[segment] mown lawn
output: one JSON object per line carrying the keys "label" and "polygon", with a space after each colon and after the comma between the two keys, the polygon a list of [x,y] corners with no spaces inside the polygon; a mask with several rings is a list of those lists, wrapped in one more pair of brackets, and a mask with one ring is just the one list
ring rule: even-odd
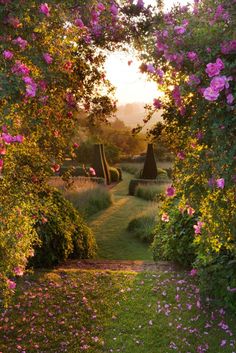
{"label": "mown lawn", "polygon": [[95,235],[98,246],[98,253],[97,257],[101,259],[130,260],[153,260],[152,252],[149,248],[149,246],[127,231],[128,223],[134,218],[140,215],[145,211],[152,210],[158,212],[158,204],[131,196],[128,195],[128,188],[129,182],[133,175],[127,173],[123,173],[123,181],[116,185],[111,191],[113,195],[113,205],[107,209],[98,213],[90,218],[89,224]]}
{"label": "mown lawn", "polygon": [[120,352],[125,353],[167,353],[171,352],[192,353],[216,353],[220,352],[231,353],[236,351],[236,320],[226,314],[222,308],[214,309],[209,306],[204,306],[199,297],[199,292],[193,279],[186,272],[144,273],[71,270],[55,270],[51,272],[38,272],[34,275],[28,275],[19,281],[14,302],[0,317],[0,352],[18,352],[22,353],[37,352],[64,352],[75,353],[79,352],[98,353]]}

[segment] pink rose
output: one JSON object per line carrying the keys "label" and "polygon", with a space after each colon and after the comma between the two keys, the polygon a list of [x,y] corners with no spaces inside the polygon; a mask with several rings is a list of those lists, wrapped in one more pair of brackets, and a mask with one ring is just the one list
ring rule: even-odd
{"label": "pink rose", "polygon": [[48,17],[50,16],[50,9],[47,3],[44,3],[40,5],[39,10],[39,11]]}
{"label": "pink rose", "polygon": [[160,100],[158,99],[154,99],[153,104],[156,109],[160,109],[162,106],[162,104]]}
{"label": "pink rose", "polygon": [[7,60],[11,60],[12,59],[14,55],[11,51],[7,50],[4,50],[3,55],[4,59]]}
{"label": "pink rose", "polygon": [[224,178],[221,178],[216,180],[216,184],[218,188],[224,189],[225,183],[225,182]]}
{"label": "pink rose", "polygon": [[51,64],[53,61],[53,59],[49,53],[44,53],[43,56],[44,59],[47,64]]}
{"label": "pink rose", "polygon": [[75,25],[80,28],[84,28],[85,27],[83,21],[82,20],[78,18],[78,19],[75,20]]}
{"label": "pink rose", "polygon": [[13,281],[8,279],[7,282],[8,287],[10,290],[14,290],[16,287],[16,283]]}
{"label": "pink rose", "polygon": [[229,85],[227,80],[226,76],[218,76],[214,77],[211,81],[210,86],[213,90],[218,92],[223,90],[225,87],[228,88],[227,86]]}
{"label": "pink rose", "polygon": [[217,100],[219,96],[219,92],[212,89],[212,87],[207,87],[209,88],[204,89],[203,95],[206,100],[211,101],[215,101]]}
{"label": "pink rose", "polygon": [[187,56],[190,61],[195,61],[199,58],[198,57],[197,53],[196,53],[192,51],[191,51],[187,53]]}
{"label": "pink rose", "polygon": [[104,7],[103,3],[98,3],[97,8],[99,11],[104,11],[105,9],[105,5]]}
{"label": "pink rose", "polygon": [[15,267],[14,270],[15,275],[19,276],[23,276],[24,272],[24,270],[22,266],[17,266],[19,267]]}
{"label": "pink rose", "polygon": [[206,69],[206,73],[207,73],[209,77],[213,77],[219,75],[221,70],[224,69],[224,64],[222,60],[218,58],[215,63],[211,63],[207,64]]}
{"label": "pink rose", "polygon": [[231,105],[234,101],[234,96],[232,94],[228,94],[226,98],[227,98],[227,104]]}
{"label": "pink rose", "polygon": [[94,168],[90,167],[89,170],[90,175],[92,176],[96,176],[96,172]]}
{"label": "pink rose", "polygon": [[163,213],[161,217],[161,220],[164,222],[169,222],[169,215],[167,213]]}
{"label": "pink rose", "polygon": [[204,224],[203,222],[198,221],[196,225],[193,226],[194,230],[195,230],[195,234],[201,234],[201,230]]}
{"label": "pink rose", "polygon": [[169,197],[175,196],[176,193],[176,189],[173,187],[168,187],[166,191],[166,195]]}
{"label": "pink rose", "polygon": [[174,29],[175,33],[180,35],[185,33],[186,32],[186,28],[183,26],[175,26]]}
{"label": "pink rose", "polygon": [[23,50],[25,49],[28,44],[28,42],[19,36],[20,37],[18,37],[12,41],[14,45],[15,44],[20,46],[19,47]]}

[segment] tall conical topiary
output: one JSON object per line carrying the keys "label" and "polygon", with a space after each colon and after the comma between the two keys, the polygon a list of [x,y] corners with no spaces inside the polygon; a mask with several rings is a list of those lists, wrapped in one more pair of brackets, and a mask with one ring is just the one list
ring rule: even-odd
{"label": "tall conical topiary", "polygon": [[94,146],[93,163],[93,167],[95,170],[97,178],[98,177],[104,178],[106,181],[107,183],[107,177],[105,171],[105,169],[103,161],[101,145],[99,144],[95,144]]}
{"label": "tall conical topiary", "polygon": [[105,145],[101,144],[101,150],[102,156],[104,167],[105,172],[106,176],[107,184],[110,184],[111,182],[111,178],[109,169],[109,165],[106,159],[105,151],[104,146]]}
{"label": "tall conical topiary", "polygon": [[154,152],[153,148],[153,144],[148,144],[148,145],[145,162],[144,165],[141,177],[143,179],[156,179],[157,177],[157,169]]}

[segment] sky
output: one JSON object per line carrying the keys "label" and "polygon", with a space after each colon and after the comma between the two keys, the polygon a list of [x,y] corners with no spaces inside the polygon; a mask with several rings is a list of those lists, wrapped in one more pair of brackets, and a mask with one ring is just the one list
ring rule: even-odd
{"label": "sky", "polygon": [[[123,105],[123,104],[136,102],[151,103],[153,99],[159,97],[160,93],[156,84],[152,82],[147,81],[147,77],[139,72],[139,67],[141,63],[137,61],[131,53],[115,52],[111,53],[107,59],[105,67],[107,73],[107,77],[116,88],[116,97],[118,101],[118,105]],[[190,0],[165,0],[164,3],[165,9],[169,9],[174,3],[178,2],[183,5],[184,5],[192,1]],[[145,5],[153,5],[157,2],[154,0],[145,0]],[[133,62],[129,66],[128,64],[129,60]]]}

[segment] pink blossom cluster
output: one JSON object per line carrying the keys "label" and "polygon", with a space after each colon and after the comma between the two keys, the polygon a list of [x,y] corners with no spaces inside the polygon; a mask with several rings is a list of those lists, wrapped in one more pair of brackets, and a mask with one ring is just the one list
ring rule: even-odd
{"label": "pink blossom cluster", "polygon": [[[223,75],[221,77],[220,74],[221,70],[223,70],[225,66],[223,62],[220,58],[218,58],[215,63],[211,63],[207,64],[206,71],[206,72],[211,79],[212,77],[211,83],[210,81],[210,86],[203,90],[203,95],[206,100],[211,101],[215,101],[219,98],[220,92],[224,90],[224,89],[228,90],[229,88],[229,82],[232,81],[232,77],[227,77]],[[226,98],[228,104],[232,104],[234,100],[233,94],[229,93],[228,93]]]}
{"label": "pink blossom cluster", "polygon": [[204,226],[204,222],[198,221],[196,225],[193,226],[195,233],[196,234],[201,234],[202,227]]}

